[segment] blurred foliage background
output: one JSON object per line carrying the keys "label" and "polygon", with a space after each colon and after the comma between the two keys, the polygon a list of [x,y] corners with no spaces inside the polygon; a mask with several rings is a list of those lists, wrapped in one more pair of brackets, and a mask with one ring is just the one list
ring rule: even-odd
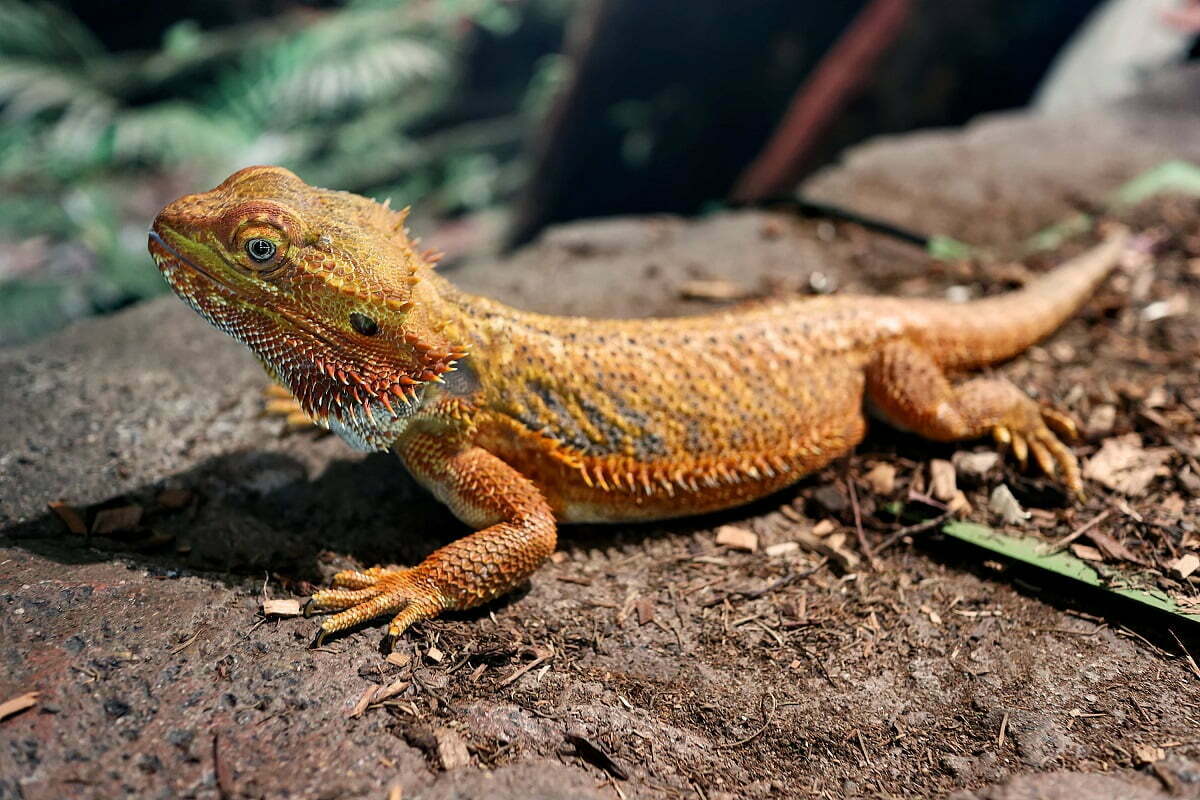
{"label": "blurred foliage background", "polygon": [[[963,123],[983,112],[1028,104],[1063,45],[1098,8],[1128,3],[1153,26],[1156,18],[1136,0],[844,0],[830,4],[783,0],[303,0],[0,0],[0,346],[40,337],[78,318],[115,310],[166,290],[146,251],[146,229],[161,206],[178,196],[212,187],[236,169],[252,164],[281,164],[311,183],[414,206],[413,228],[454,258],[527,241],[556,222],[615,214],[700,213],[748,197],[741,179],[766,164],[770,190],[782,192],[856,142],[876,134]],[[797,98],[821,104],[821,124],[809,123],[806,145],[784,162],[771,162],[771,141],[787,134]],[[889,24],[877,23],[878,57],[847,61],[847,40],[870,38],[858,22],[883,6],[898,10]],[[811,86],[813,75],[855,75],[836,100]]]}
{"label": "blurred foliage background", "polygon": [[347,0],[318,7],[297,6],[242,22],[205,26],[187,17],[168,26],[154,49],[110,48],[67,5],[0,0],[0,344],[36,337],[75,318],[119,308],[165,289],[146,258],[145,232],[158,208],[173,196],[213,186],[237,168],[254,163],[282,164],[314,184],[346,189],[404,205],[420,199],[419,213],[440,218],[495,207],[519,188],[525,168],[521,144],[563,76],[564,60],[555,53],[574,0]]}

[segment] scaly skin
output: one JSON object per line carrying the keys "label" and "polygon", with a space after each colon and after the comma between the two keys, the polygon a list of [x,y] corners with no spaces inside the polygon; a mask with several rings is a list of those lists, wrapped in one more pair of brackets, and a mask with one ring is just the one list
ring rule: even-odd
{"label": "scaly skin", "polygon": [[991,435],[1023,462],[1028,455],[1075,493],[1083,491],[1076,459],[1055,434],[1074,434],[1070,418],[1039,406],[1003,379],[978,378],[953,386],[945,375],[1013,357],[1060,326],[1106,276],[1123,247],[1121,234],[1016,292],[963,305],[924,300],[843,296],[793,300],[695,318],[601,321],[530,314],[461,292],[433,272],[430,257],[418,254],[405,229],[405,214],[351,194],[312,188],[281,167],[251,167],[236,173],[211,192],[183,197],[164,209],[154,223],[149,249],[173,291],[208,320],[247,345],[315,423],[333,430],[359,449],[396,451],[415,478],[478,532],[437,550],[413,569],[342,572],[312,599],[317,608],[340,611],[323,621],[323,632],[335,632],[390,613],[389,636],[445,609],[471,608],[505,593],[527,579],[555,548],[557,522],[650,520],[700,513],[742,504],[786,486],[853,448],[864,435],[866,403],[894,425],[943,442]]}

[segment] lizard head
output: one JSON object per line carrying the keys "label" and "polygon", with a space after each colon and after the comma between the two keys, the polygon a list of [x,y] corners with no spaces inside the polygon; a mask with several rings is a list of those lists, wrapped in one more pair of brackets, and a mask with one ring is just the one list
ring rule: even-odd
{"label": "lizard head", "polygon": [[451,370],[467,353],[448,336],[430,263],[415,251],[404,224],[408,210],[397,211],[358,195],[310,187],[286,169],[275,167],[249,167],[234,174],[210,192],[184,196],[161,210],[149,233],[149,250],[171,289],[210,323],[247,345],[273,375],[290,389],[309,416],[363,449],[385,449],[419,403],[425,385]]}

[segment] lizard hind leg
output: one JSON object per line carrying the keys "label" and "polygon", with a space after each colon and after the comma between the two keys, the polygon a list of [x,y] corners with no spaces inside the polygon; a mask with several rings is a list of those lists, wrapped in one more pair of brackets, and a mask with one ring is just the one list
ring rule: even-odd
{"label": "lizard hind leg", "polygon": [[1041,406],[1005,379],[981,377],[952,386],[934,359],[917,345],[901,340],[885,345],[869,365],[866,372],[866,393],[869,400],[889,423],[927,438],[940,441],[966,440],[991,435],[1002,450],[1006,450],[1024,467],[1031,455],[1039,468],[1050,477],[1057,477],[1070,492],[1081,498],[1083,489],[1078,460],[1059,437],[1072,438],[1076,433],[1075,423],[1069,416],[1057,410]]}

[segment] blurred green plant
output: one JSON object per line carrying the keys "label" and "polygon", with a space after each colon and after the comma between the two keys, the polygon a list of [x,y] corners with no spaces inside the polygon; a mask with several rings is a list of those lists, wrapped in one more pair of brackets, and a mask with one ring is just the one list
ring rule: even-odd
{"label": "blurred green plant", "polygon": [[506,199],[524,176],[520,144],[530,124],[542,115],[565,69],[560,58],[544,54],[510,103],[482,103],[483,111],[470,108],[461,86],[472,42],[480,34],[503,40],[531,18],[561,27],[575,0],[347,0],[328,10],[308,10],[206,32],[187,19],[165,30],[159,50],[141,53],[109,52],[77,18],[53,3],[0,0],[0,297],[0,345],[40,335],[82,315],[108,310],[161,291],[162,286],[145,253],[145,229],[158,206],[179,192],[211,186],[237,168],[254,163],[282,164],[310,182],[392,199],[397,206],[420,200],[422,214],[440,216],[490,207]]}

